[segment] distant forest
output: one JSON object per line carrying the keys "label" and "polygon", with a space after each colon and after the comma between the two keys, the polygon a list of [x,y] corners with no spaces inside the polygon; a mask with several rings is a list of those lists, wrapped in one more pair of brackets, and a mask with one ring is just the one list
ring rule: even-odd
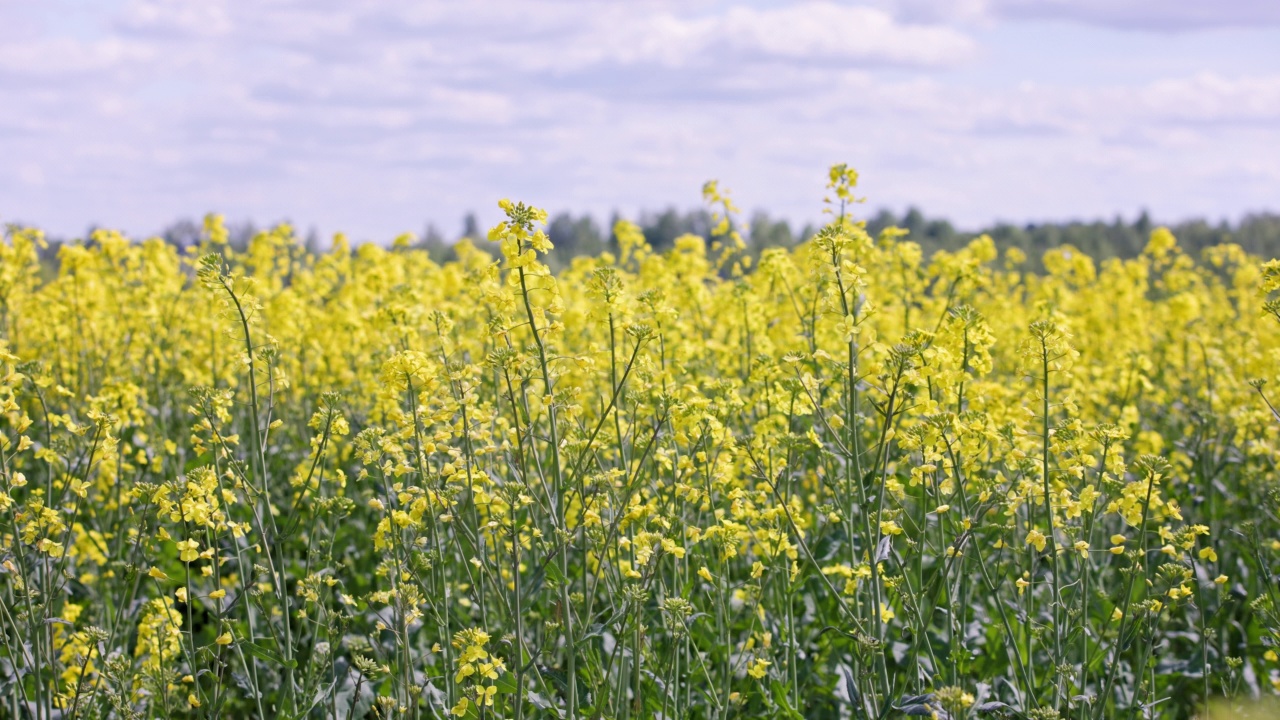
{"label": "distant forest", "polygon": [[[896,226],[909,231],[905,239],[919,243],[927,256],[938,250],[956,250],[983,233],[991,236],[1000,250],[1013,246],[1025,251],[1033,268],[1038,268],[1044,251],[1067,243],[1099,260],[1112,257],[1129,258],[1141,254],[1156,223],[1145,212],[1130,222],[1117,217],[1114,221],[1070,222],[1019,225],[1002,223],[974,231],[959,230],[946,220],[930,218],[914,207],[901,214],[882,208],[866,221],[867,230],[875,237],[886,227]],[[1199,219],[1169,225],[1184,250],[1197,258],[1205,247],[1228,242],[1239,244],[1249,253],[1269,258],[1280,257],[1280,213],[1248,214],[1235,223],[1222,222],[1215,225]],[[604,226],[591,216],[562,213],[550,218],[546,230],[555,247],[549,263],[560,267],[576,255],[595,254],[617,247],[611,231],[613,220]],[[708,237],[712,226],[711,213],[702,209],[684,212],[669,208],[661,212],[642,213],[637,221],[651,246],[660,251],[671,248],[676,238],[687,233]],[[795,245],[816,232],[816,226],[794,227],[786,221],[774,219],[759,211],[749,218],[744,236],[750,254],[757,257],[764,248]],[[430,224],[418,243],[440,261],[453,257],[453,243]],[[471,215],[465,220],[462,236],[484,238]]]}
{"label": "distant forest", "polygon": [[[938,250],[956,250],[983,233],[990,235],[999,249],[1017,247],[1025,251],[1034,270],[1045,250],[1068,243],[1096,259],[1134,257],[1142,251],[1151,230],[1158,225],[1145,212],[1134,220],[1080,221],[1017,225],[1002,223],[976,230],[958,230],[946,219],[930,218],[914,207],[901,214],[883,208],[866,220],[867,229],[874,237],[886,227],[897,226],[909,231],[905,239],[920,244],[927,256]],[[1268,258],[1280,257],[1280,213],[1248,214],[1235,223],[1194,220],[1169,225],[1183,250],[1198,257],[1203,248],[1226,242],[1236,243],[1250,253]],[[561,267],[575,256],[599,254],[617,247],[612,233],[613,219],[605,226],[591,216],[562,213],[550,217],[546,230],[555,247],[548,260],[553,267]],[[703,209],[682,212],[673,208],[662,211],[642,213],[637,221],[651,246],[660,252],[673,246],[675,238],[687,233],[708,237],[712,226],[711,213]],[[811,225],[798,228],[783,220],[774,219],[759,211],[747,220],[748,229],[744,236],[749,254],[755,256],[768,247],[791,246],[808,238],[817,228]],[[465,216],[460,233],[452,238],[430,223],[416,240],[416,246],[428,251],[435,260],[443,262],[454,257],[454,242],[465,237],[473,238],[479,247],[497,252],[484,239],[485,234],[473,214]],[[197,221],[185,220],[173,223],[159,235],[179,247],[199,243],[201,227]],[[232,246],[243,246],[260,229],[249,222],[229,226]],[[303,238],[304,245],[313,252],[325,249],[328,244],[313,231]],[[47,259],[53,262],[59,242],[51,240]]]}

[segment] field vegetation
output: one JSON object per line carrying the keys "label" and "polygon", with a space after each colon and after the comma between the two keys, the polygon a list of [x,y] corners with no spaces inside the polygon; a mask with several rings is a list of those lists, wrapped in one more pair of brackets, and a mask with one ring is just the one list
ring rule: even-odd
{"label": "field vegetation", "polygon": [[0,251],[0,716],[16,718],[835,718],[1191,718],[1210,700],[1232,703],[1280,689],[1277,482],[1280,417],[1269,394],[1280,370],[1280,265],[1227,242],[1184,253],[1171,231],[1154,227],[1133,257],[1098,260],[1068,244],[1035,256],[984,235],[931,253],[893,224],[871,232],[858,213],[855,171],[839,165],[829,171],[828,222],[800,243],[755,249],[732,201],[714,182],[704,188],[709,227],[655,250],[639,226],[619,219],[608,250],[548,264],[544,211],[503,200],[504,221],[487,233],[494,254],[463,241],[443,263],[410,239],[308,252],[287,225],[258,233],[236,250],[221,219],[211,215],[188,247],[104,231],[58,249],[55,268],[42,267],[39,231],[8,227]]}

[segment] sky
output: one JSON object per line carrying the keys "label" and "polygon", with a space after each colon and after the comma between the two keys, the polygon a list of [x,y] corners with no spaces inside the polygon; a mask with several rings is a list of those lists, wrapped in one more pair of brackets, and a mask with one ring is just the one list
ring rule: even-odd
{"label": "sky", "polygon": [[1144,209],[1160,220],[1237,218],[1248,212],[1280,210],[1280,2],[1265,0],[905,0],[766,2],[627,0],[470,0],[450,2],[373,0],[0,0],[0,222],[20,222],[71,238],[94,224],[147,236],[176,220],[220,211],[231,221],[278,222],[380,242],[433,222],[452,238],[470,210],[486,225],[498,219],[497,199],[510,196],[556,212],[635,215],[644,210],[697,207],[701,183],[715,177],[745,211],[763,210],[799,224],[820,219],[825,168],[841,161],[858,168],[867,210],[913,206],[962,226],[1135,216]]}

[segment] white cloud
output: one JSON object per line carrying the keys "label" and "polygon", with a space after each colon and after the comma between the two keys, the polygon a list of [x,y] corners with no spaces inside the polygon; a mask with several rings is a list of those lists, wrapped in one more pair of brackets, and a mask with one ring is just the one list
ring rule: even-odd
{"label": "white cloud", "polygon": [[1188,77],[1164,80],[1153,83],[1141,89],[1136,96],[1139,108],[1169,122],[1242,123],[1271,122],[1280,123],[1280,75],[1228,79],[1208,72]]}
{"label": "white cloud", "polygon": [[828,1],[793,5],[777,9],[732,8],[724,17],[719,33],[730,45],[780,58],[857,61],[866,63],[935,66],[966,61],[972,57],[976,46],[971,39],[955,29],[939,26],[901,24],[885,11],[869,7],[842,6]]}
{"label": "white cloud", "polygon": [[[987,73],[989,35],[971,20],[1007,11],[966,0],[962,22],[910,14],[893,4],[676,2],[572,2],[564,0],[449,3],[333,0],[183,3],[149,0],[96,16],[89,32],[61,30],[57,18],[11,22],[11,6],[0,4],[0,152],[16,171],[0,177],[0,220],[24,219],[69,234],[97,221],[148,233],[172,219],[215,209],[262,222],[282,218],[381,239],[432,218],[444,224],[472,209],[491,213],[495,197],[517,196],[555,208],[602,213],[696,203],[702,180],[719,176],[747,207],[763,207],[801,220],[817,218],[824,166],[843,160],[859,166],[873,203],[916,204],[964,222],[1133,211],[1142,205],[1173,213],[1230,213],[1275,202],[1275,168],[1280,166],[1280,63],[1260,60],[1256,72],[1163,72],[1148,82],[1096,74],[1084,81],[1017,83]],[[1177,52],[1199,53],[1189,34]]]}
{"label": "white cloud", "polygon": [[1263,0],[1147,0],[992,0],[992,10],[1000,16],[1013,19],[1063,19],[1122,29],[1168,31],[1230,26],[1247,26],[1261,24],[1280,24],[1280,4]]}
{"label": "white cloud", "polygon": [[154,61],[157,57],[155,50],[144,45],[113,38],[89,42],[82,42],[67,38],[44,38],[34,41],[10,37],[0,43],[0,72],[18,81],[44,82],[50,79],[106,72],[130,63],[142,63]]}
{"label": "white cloud", "polygon": [[[985,136],[1013,135],[1036,136],[1068,135],[1096,138],[1100,140],[1184,145],[1193,138],[1203,138],[1248,127],[1280,127],[1280,75],[1227,78],[1208,72],[1190,76],[1167,78],[1140,85],[1101,85],[1087,89],[1028,84],[1006,93],[986,93],[956,117],[960,127]],[[937,103],[948,102],[939,96]]]}
{"label": "white cloud", "polygon": [[633,5],[624,13],[602,15],[592,32],[582,33],[566,57],[586,65],[606,59],[629,64],[649,62],[676,67],[695,61],[756,59],[786,62],[817,62],[930,67],[969,60],[976,47],[967,35],[948,27],[898,23],[888,12],[871,7],[845,6],[830,2],[806,2],[775,8],[731,7],[720,13],[687,17],[666,13],[651,16],[637,15]]}
{"label": "white cloud", "polygon": [[1280,4],[1265,0],[932,0],[888,0],[887,5],[906,17],[931,22],[963,20],[1063,20],[1116,29],[1166,32],[1228,27],[1255,27],[1259,25],[1280,25]]}
{"label": "white cloud", "polygon": [[163,36],[188,38],[193,37],[211,37],[224,36],[232,31],[233,25],[226,8],[215,2],[187,2],[183,0],[132,0],[119,21],[120,27],[133,31]]}

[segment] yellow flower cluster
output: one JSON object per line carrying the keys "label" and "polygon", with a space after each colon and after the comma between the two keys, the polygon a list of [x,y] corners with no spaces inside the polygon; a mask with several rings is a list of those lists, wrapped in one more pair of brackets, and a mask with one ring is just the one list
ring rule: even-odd
{"label": "yellow flower cluster", "polygon": [[802,244],[753,252],[730,195],[715,182],[702,189],[713,218],[706,238],[686,234],[661,252],[628,220],[615,224],[611,251],[551,271],[545,211],[507,200],[485,246],[464,239],[444,264],[407,241],[354,247],[341,235],[325,253],[306,247],[283,225],[236,244],[215,215],[192,248],[100,231],[51,255],[39,231],[9,227],[0,246],[0,606],[0,686],[38,717],[139,715],[459,717],[879,717],[926,714],[1113,717],[1143,711],[1188,716],[1205,697],[1280,683],[1272,646],[1280,645],[1280,611],[1272,598],[1280,553],[1279,415],[1267,391],[1280,372],[1280,266],[1227,244],[1190,258],[1162,228],[1138,258],[1092,258],[1071,246],[1046,249],[1041,273],[988,237],[931,255],[896,227],[873,236],[855,216],[857,172],[839,165],[828,173],[828,222]]}
{"label": "yellow flower cluster", "polygon": [[465,687],[458,701],[451,709],[452,714],[461,717],[466,716],[470,708],[488,708],[493,706],[494,698],[498,691],[497,685],[493,684],[505,671],[505,663],[502,658],[490,655],[485,646],[489,640],[488,634],[479,629],[467,629],[457,633],[452,641],[453,647],[459,650],[460,654],[457,658],[458,668],[453,681]]}

